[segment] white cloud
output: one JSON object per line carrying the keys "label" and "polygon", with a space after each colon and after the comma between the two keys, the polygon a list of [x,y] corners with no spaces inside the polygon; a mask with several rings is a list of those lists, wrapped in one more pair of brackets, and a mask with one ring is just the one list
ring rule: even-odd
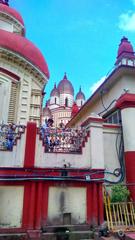
{"label": "white cloud", "polygon": [[135,0],[131,0],[134,5],[135,5]]}
{"label": "white cloud", "polygon": [[94,93],[97,89],[104,81],[106,78],[106,76],[102,76],[104,77],[101,77],[101,79],[92,85],[90,88],[91,93]]}
{"label": "white cloud", "polygon": [[[126,12],[128,13],[124,13],[119,16],[119,28],[125,31],[133,31],[131,32],[135,31],[135,12]],[[134,4],[135,4],[135,0],[134,0]]]}

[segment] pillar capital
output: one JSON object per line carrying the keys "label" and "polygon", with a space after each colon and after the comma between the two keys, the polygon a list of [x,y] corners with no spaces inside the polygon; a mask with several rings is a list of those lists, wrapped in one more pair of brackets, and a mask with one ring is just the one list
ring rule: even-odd
{"label": "pillar capital", "polygon": [[92,123],[103,124],[104,123],[104,119],[100,116],[94,113],[92,113],[81,125],[82,127],[86,127]]}

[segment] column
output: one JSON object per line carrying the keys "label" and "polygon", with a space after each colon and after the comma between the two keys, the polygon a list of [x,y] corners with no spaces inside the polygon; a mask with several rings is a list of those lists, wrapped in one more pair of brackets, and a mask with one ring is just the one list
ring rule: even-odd
{"label": "column", "polygon": [[93,225],[98,225],[98,196],[97,187],[98,183],[93,183],[93,206],[92,211],[93,209],[93,220],[92,218]]}
{"label": "column", "polygon": [[26,141],[25,150],[24,165],[25,168],[32,168],[34,167],[35,155],[35,149],[36,145],[35,147],[36,141],[36,134],[37,130],[36,123],[32,122],[28,122],[27,126]]}
{"label": "column", "polygon": [[104,169],[104,148],[103,131],[103,124],[104,120],[100,117],[96,115],[96,117],[90,116],[89,120],[90,132],[90,150],[91,168],[94,169]]}
{"label": "column", "polygon": [[42,199],[42,194],[43,184],[44,183],[40,182],[38,183],[37,184],[37,194],[36,198],[37,198],[36,204],[37,202],[36,208],[36,212],[35,225],[35,229],[41,229],[41,219],[42,215],[41,217],[42,207],[43,202]]}
{"label": "column", "polygon": [[31,189],[29,195],[29,200],[30,204],[29,205],[29,209],[26,210],[29,212],[28,219],[28,229],[34,229],[35,215],[35,210],[36,204],[35,206],[36,196],[36,184],[37,183],[33,182],[31,184]]}
{"label": "column", "polygon": [[102,183],[99,183],[98,186],[98,202],[99,216],[99,224],[101,225],[104,221],[104,209],[103,194],[103,188]]}
{"label": "column", "polygon": [[124,142],[124,151],[125,159],[126,177],[126,181],[128,185],[129,183],[129,188],[133,199],[135,202],[135,184],[134,186],[135,180],[135,94],[131,94],[127,93],[125,94],[123,94],[118,100],[116,104],[116,107],[120,109],[121,109],[122,126]]}
{"label": "column", "polygon": [[92,196],[92,185],[94,184],[88,184],[87,187],[87,222],[88,224],[92,224],[92,199],[93,201]]}
{"label": "column", "polygon": [[48,212],[48,202],[49,198],[48,200],[49,196],[49,184],[47,181],[45,184],[44,182],[43,189],[43,193],[42,208],[42,226],[44,227],[45,226],[47,222]]}

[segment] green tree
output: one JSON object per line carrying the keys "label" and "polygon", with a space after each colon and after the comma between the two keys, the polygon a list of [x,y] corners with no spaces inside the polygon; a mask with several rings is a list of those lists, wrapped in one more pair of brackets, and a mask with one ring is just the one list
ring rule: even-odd
{"label": "green tree", "polygon": [[111,202],[126,202],[128,200],[130,193],[126,186],[125,186],[121,184],[116,184],[118,185],[114,185],[111,190]]}

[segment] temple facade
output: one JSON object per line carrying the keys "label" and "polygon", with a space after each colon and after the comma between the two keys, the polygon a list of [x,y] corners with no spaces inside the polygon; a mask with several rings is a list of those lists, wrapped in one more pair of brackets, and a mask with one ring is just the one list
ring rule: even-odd
{"label": "temple facade", "polygon": [[24,36],[26,31],[23,20],[20,14],[15,10],[9,7],[7,2],[1,1],[0,6],[0,71],[0,100],[1,106],[0,117],[0,121],[4,123],[14,123],[27,124],[27,121],[35,121],[39,125],[41,120],[40,117],[42,102],[42,93],[45,86],[49,77],[48,67],[44,58],[42,54],[38,48]]}

